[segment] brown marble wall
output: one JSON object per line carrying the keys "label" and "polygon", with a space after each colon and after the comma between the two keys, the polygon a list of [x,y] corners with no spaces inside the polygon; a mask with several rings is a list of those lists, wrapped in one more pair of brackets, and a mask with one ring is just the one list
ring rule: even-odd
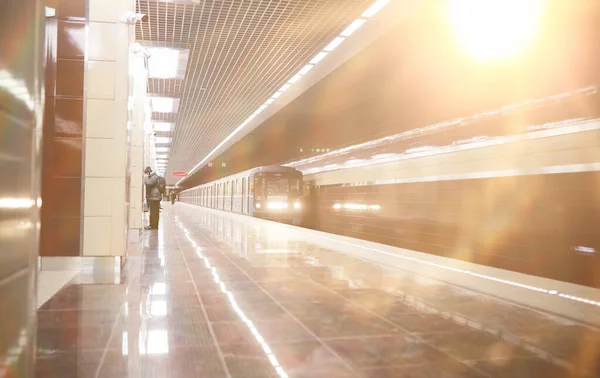
{"label": "brown marble wall", "polygon": [[31,377],[34,358],[35,336],[35,306],[36,258],[38,243],[37,225],[39,217],[39,207],[36,200],[39,194],[39,132],[42,126],[39,122],[42,104],[43,72],[42,68],[44,12],[43,4],[38,0],[1,0],[0,5],[0,169],[2,176],[0,183],[0,377]]}
{"label": "brown marble wall", "polygon": [[40,256],[76,256],[80,255],[81,225],[83,128],[84,110],[83,112],[86,0],[62,0],[56,2],[56,17],[49,21],[50,42],[46,70],[46,99],[43,134],[42,197],[43,202]]}
{"label": "brown marble wall", "polygon": [[[351,186],[332,185],[317,188],[318,230],[372,241],[413,250],[538,276],[600,288],[600,234],[597,229],[600,222],[600,194],[597,189],[600,182],[600,172],[577,173],[430,182],[389,185]],[[373,205],[377,210],[354,210],[333,208],[336,203]]]}

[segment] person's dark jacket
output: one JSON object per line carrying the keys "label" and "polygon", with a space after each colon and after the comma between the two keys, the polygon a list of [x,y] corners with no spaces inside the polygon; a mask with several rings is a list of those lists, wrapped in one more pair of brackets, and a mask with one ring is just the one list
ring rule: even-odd
{"label": "person's dark jacket", "polygon": [[154,171],[148,176],[146,177],[144,182],[146,187],[146,199],[150,201],[162,201],[162,195],[160,192],[158,185],[158,176]]}

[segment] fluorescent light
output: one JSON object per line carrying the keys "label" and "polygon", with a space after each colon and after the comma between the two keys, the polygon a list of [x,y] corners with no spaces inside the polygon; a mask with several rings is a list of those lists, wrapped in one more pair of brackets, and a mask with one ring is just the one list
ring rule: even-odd
{"label": "fluorescent light", "polygon": [[157,152],[168,152],[169,150],[169,148],[167,147],[156,147],[155,150]]}
{"label": "fluorescent light", "polygon": [[367,20],[361,19],[357,19],[349,25],[340,35],[344,37],[348,37],[352,34],[363,25],[366,21]]}
{"label": "fluorescent light", "polygon": [[266,105],[267,103],[267,105],[272,103],[273,101],[274,103],[274,99],[272,98],[268,99],[265,103]]}
{"label": "fluorescent light", "polygon": [[241,124],[230,134],[222,141],[208,154],[197,164],[188,172],[188,176],[184,177],[175,184],[178,185],[188,177],[220,148],[226,143],[234,136],[252,120],[257,116],[251,115]]}
{"label": "fluorescent light", "polygon": [[291,78],[288,82],[288,84],[292,84],[298,81],[302,76],[301,74],[297,74]]}
{"label": "fluorescent light", "polygon": [[170,97],[150,97],[151,103],[152,111],[157,112],[163,112],[165,113],[176,112],[179,104],[179,99]]}
{"label": "fluorescent light", "polygon": [[147,50],[151,55],[148,59],[148,76],[151,78],[173,78],[177,77],[178,64],[179,60],[179,50],[166,48],[148,48]]}
{"label": "fluorescent light", "polygon": [[309,63],[314,65],[320,62],[328,53],[326,52],[319,52]]}
{"label": "fluorescent light", "polygon": [[269,106],[266,104],[264,104],[260,106],[254,113],[254,115],[258,115],[260,113]]}
{"label": "fluorescent light", "polygon": [[278,99],[276,98],[280,97],[283,92],[277,92],[270,98],[274,99]]}
{"label": "fluorescent light", "polygon": [[174,126],[174,124],[173,123],[165,122],[153,122],[154,130],[158,132],[169,132],[173,130]]}
{"label": "fluorescent light", "polygon": [[345,39],[344,37],[337,37],[329,43],[323,50],[326,51],[332,51],[340,45]]}
{"label": "fluorescent light", "polygon": [[314,66],[313,64],[306,64],[298,73],[298,74],[303,75],[310,71]]}
{"label": "fluorescent light", "polygon": [[383,8],[389,1],[390,0],[376,0],[361,16],[367,18],[371,17]]}
{"label": "fluorescent light", "polygon": [[45,6],[45,17],[54,17],[56,14],[56,9],[54,8],[49,7]]}
{"label": "fluorescent light", "polygon": [[279,90],[279,92],[284,92],[291,87],[291,84],[284,84]]}
{"label": "fluorescent light", "polygon": [[167,158],[168,155],[166,154],[162,154],[160,155],[156,155],[157,160],[159,158]]}
{"label": "fluorescent light", "polygon": [[172,139],[173,138],[167,137],[156,137],[155,140],[155,144],[163,144],[170,143]]}

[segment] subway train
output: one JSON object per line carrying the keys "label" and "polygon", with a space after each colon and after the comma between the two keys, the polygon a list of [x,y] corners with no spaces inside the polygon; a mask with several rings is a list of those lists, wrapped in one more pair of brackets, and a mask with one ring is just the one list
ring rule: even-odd
{"label": "subway train", "polygon": [[327,153],[290,162],[284,165],[300,170],[310,194],[304,196],[309,227],[321,231],[380,243],[410,250],[600,289],[600,196],[598,192],[600,181],[600,111],[596,105],[600,99],[599,89],[595,86],[546,98],[523,102],[492,111],[415,129],[333,150]]}
{"label": "subway train", "polygon": [[[399,133],[288,162],[284,166],[257,168],[182,192],[182,201],[209,207],[277,220],[294,219],[295,224],[325,232],[381,243],[410,250],[591,287],[600,288],[600,204],[600,163],[597,158],[600,147],[600,109],[595,105],[600,98],[597,86],[545,98],[530,100],[491,111],[414,129],[409,128]],[[267,185],[272,174],[280,174],[285,184]],[[223,186],[228,183],[243,186],[234,194]],[[287,174],[295,181],[286,184]]]}
{"label": "subway train", "polygon": [[255,168],[185,190],[180,193],[180,201],[184,203],[237,213],[265,219],[291,223],[297,225],[301,224],[304,210],[303,195],[303,185],[302,172],[290,167],[274,166],[264,166]]}

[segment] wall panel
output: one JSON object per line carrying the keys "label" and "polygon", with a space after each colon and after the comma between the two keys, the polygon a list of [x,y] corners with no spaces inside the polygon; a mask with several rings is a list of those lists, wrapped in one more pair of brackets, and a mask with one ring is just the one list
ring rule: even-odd
{"label": "wall panel", "polygon": [[[33,377],[33,369],[35,341],[35,302],[36,262],[38,246],[39,198],[39,149],[41,130],[40,117],[42,110],[43,74],[42,63],[44,55],[43,40],[44,5],[38,0],[2,0],[0,4],[0,168],[3,178],[0,182],[0,375],[8,377]],[[54,90],[49,86],[48,91]]]}

